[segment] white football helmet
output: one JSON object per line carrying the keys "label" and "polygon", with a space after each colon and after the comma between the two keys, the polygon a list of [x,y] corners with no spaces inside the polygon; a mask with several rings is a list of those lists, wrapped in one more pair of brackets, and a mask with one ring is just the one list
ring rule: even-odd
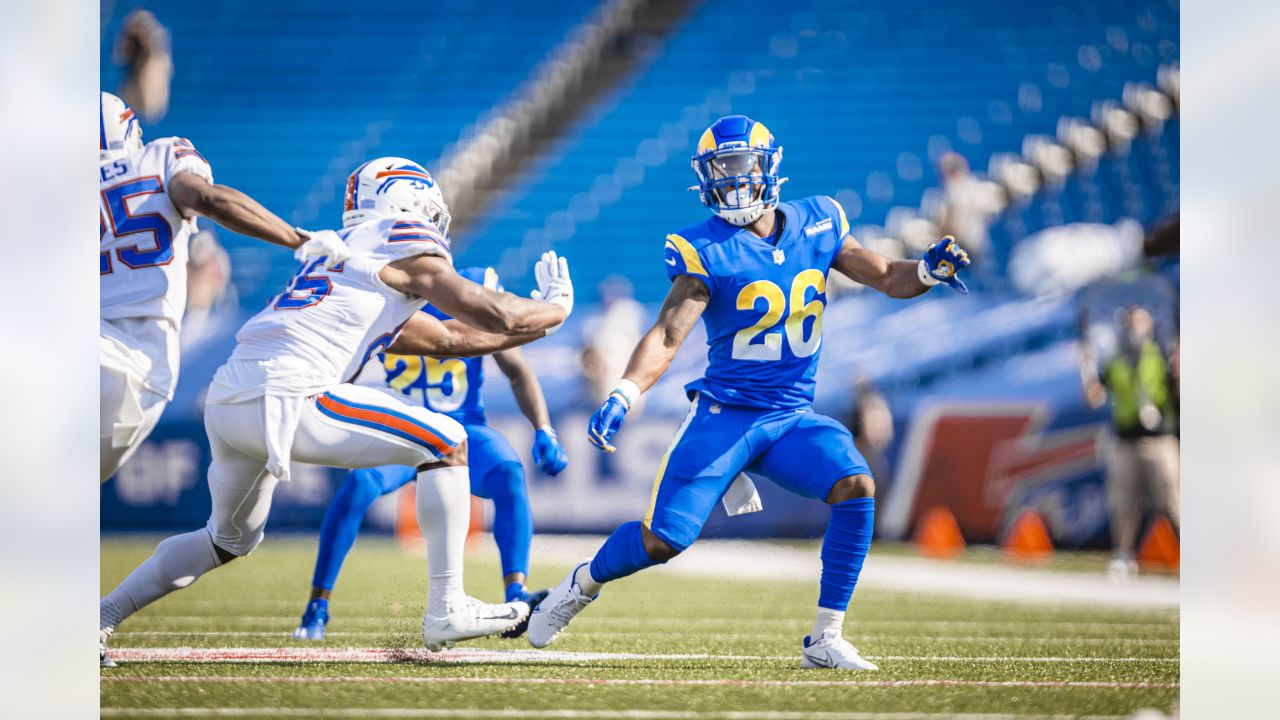
{"label": "white football helmet", "polygon": [[142,130],[131,108],[116,96],[106,92],[101,92],[100,105],[100,159],[104,161],[131,154],[143,147]]}
{"label": "white football helmet", "polygon": [[447,237],[450,216],[439,186],[423,167],[408,159],[396,157],[382,157],[364,163],[349,176],[346,187],[343,220],[343,227],[350,227],[375,217],[382,217],[403,213],[415,214],[432,223]]}

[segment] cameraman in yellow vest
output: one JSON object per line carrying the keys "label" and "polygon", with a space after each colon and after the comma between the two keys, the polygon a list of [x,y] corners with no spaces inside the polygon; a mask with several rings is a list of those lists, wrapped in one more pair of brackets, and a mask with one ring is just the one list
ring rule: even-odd
{"label": "cameraman in yellow vest", "polygon": [[1111,403],[1111,423],[1114,436],[1113,450],[1108,460],[1107,483],[1114,553],[1108,572],[1114,579],[1125,579],[1137,573],[1135,552],[1142,516],[1142,500],[1149,499],[1152,512],[1167,514],[1176,529],[1179,522],[1179,442],[1177,436],[1177,352],[1167,358],[1155,339],[1153,317],[1145,307],[1131,306],[1121,312],[1119,320],[1119,350],[1098,369],[1088,359],[1082,373],[1086,398],[1092,407],[1101,407],[1109,398]]}

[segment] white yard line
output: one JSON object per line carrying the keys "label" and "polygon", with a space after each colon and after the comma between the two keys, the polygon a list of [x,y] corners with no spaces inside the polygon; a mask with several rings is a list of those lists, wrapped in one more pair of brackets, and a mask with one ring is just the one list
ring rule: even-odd
{"label": "white yard line", "polygon": [[1148,689],[1178,689],[1179,683],[1099,681],[1003,681],[947,679],[857,680],[748,680],[724,678],[714,679],[630,679],[457,677],[417,676],[347,676],[343,675],[298,677],[286,676],[174,676],[117,675],[108,673],[101,676],[101,682],[107,683],[244,684],[328,684],[339,683],[362,684],[427,684],[614,686],[710,687],[823,687],[866,688],[929,687]]}
{"label": "white yard line", "polygon": [[[1129,608],[1176,608],[1180,604],[1177,578],[1143,576],[1124,583],[1112,583],[1103,573],[1067,572],[876,554],[873,547],[860,578],[859,588],[926,593],[936,595],[1013,602]],[[705,540],[698,542],[678,558],[651,572],[761,580],[790,580],[817,584],[821,567],[817,550],[757,541]],[[570,564],[593,554],[604,538],[561,535],[540,535],[535,538],[534,550],[540,562]]]}
{"label": "white yard line", "polygon": [[[935,642],[1036,643],[1059,644],[1106,645],[1120,644],[1133,645],[1177,646],[1180,642],[1177,637],[1163,638],[1082,637],[1070,636],[1021,636],[1011,635],[999,636],[901,635],[870,633],[850,633],[851,638],[884,642]],[[131,631],[126,634],[130,638],[169,638],[174,637],[219,639],[236,637],[255,638],[284,638],[289,636],[290,632],[276,631]],[[379,631],[329,631],[326,636],[330,641],[348,638],[384,638],[390,635],[398,636],[403,634],[395,630]],[[778,633],[729,633],[718,632],[708,636],[720,640],[773,640],[778,638]],[[654,631],[615,631],[610,632],[610,636],[654,636]]]}
{"label": "white yard line", "polygon": [[[112,659],[127,662],[243,663],[289,662],[294,663],[379,663],[424,662],[493,664],[499,663],[575,662],[684,660],[735,661],[798,661],[798,655],[642,654],[630,653],[574,652],[523,649],[513,650],[459,649],[436,653],[420,648],[337,648],[321,647],[251,648],[153,648],[127,647],[111,649]],[[1179,663],[1177,657],[1143,657],[987,656],[943,656],[867,655],[871,659],[892,661],[996,663],[1017,662],[1044,663],[1099,663],[1122,662],[1145,663]]]}
{"label": "white yard line", "polygon": [[[1165,621],[1133,622],[1056,622],[1051,620],[1037,621],[979,621],[959,620],[953,621],[871,620],[859,619],[854,610],[849,617],[847,627],[852,631],[883,626],[899,626],[937,630],[1006,628],[1016,630],[1038,627],[1054,631],[1073,632],[1077,631],[1111,633],[1122,630],[1178,630],[1176,617]],[[226,616],[215,613],[204,615],[137,615],[137,623],[207,625],[211,624],[248,625],[258,624],[287,625],[291,631],[299,615],[247,615]],[[784,618],[735,614],[731,617],[681,617],[676,620],[681,626],[699,626],[716,627],[760,621],[782,626],[811,627],[812,618]],[[613,631],[620,625],[652,626],[656,621],[665,622],[672,618],[598,615],[586,615],[575,620],[575,626],[606,625]],[[417,616],[391,617],[384,615],[343,615],[335,621],[355,625],[377,625],[390,628],[396,621],[415,626],[420,620]]]}
{"label": "white yard line", "polygon": [[592,718],[624,720],[678,720],[686,718],[696,720],[773,720],[1122,720],[1128,716],[1037,715],[876,712],[748,711],[701,711],[549,709],[545,710],[402,708],[282,708],[278,707],[204,708],[193,707],[171,708],[108,708],[101,709],[101,717],[250,717],[261,716],[284,717],[385,718],[507,718],[513,719],[537,718],[574,720]]}

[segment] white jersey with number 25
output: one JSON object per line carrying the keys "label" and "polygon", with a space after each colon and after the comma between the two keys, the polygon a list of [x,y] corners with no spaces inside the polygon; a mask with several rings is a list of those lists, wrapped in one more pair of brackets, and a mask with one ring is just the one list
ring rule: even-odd
{"label": "white jersey with number 25", "polygon": [[101,162],[100,169],[100,301],[102,320],[161,318],[172,324],[175,332],[180,325],[186,305],[188,238],[195,229],[195,222],[186,220],[169,199],[168,190],[171,179],[179,172],[190,172],[212,183],[211,167],[188,140],[175,137],[154,140],[132,155]]}
{"label": "white jersey with number 25", "polygon": [[452,262],[448,241],[429,221],[407,214],[370,220],[338,232],[350,248],[351,258],[327,270],[321,257],[306,261],[281,293],[245,324],[236,336],[237,345],[228,362],[217,372],[207,400],[214,403],[238,402],[264,395],[309,396],[353,378],[368,359],[392,343],[400,328],[425,304],[425,299],[408,296],[384,284],[378,272],[390,262],[420,255],[436,255]]}

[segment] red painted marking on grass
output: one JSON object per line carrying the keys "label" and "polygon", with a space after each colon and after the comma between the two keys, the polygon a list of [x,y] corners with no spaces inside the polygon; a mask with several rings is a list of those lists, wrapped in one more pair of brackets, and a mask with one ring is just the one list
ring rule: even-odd
{"label": "red painted marking on grass", "polygon": [[335,682],[363,684],[476,684],[491,685],[512,684],[535,685],[630,686],[720,686],[743,687],[967,687],[1046,688],[1137,689],[1179,689],[1180,683],[1093,681],[999,681],[939,679],[869,680],[821,680],[807,681],[719,679],[597,679],[575,678],[523,678],[372,676],[272,677],[248,676],[167,676],[121,675],[106,673],[99,678],[103,682],[142,683],[234,683],[257,684],[302,684]]}

